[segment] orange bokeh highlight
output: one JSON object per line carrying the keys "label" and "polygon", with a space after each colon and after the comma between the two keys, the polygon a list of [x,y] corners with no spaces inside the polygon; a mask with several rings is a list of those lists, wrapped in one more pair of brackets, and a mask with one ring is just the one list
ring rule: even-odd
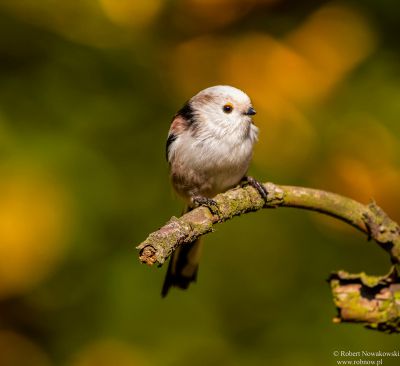
{"label": "orange bokeh highlight", "polygon": [[131,0],[99,0],[101,6],[105,14],[112,22],[120,26],[123,26],[137,28],[142,28],[152,23],[155,18],[160,12],[165,1],[166,0],[147,0],[143,1]]}
{"label": "orange bokeh highlight", "polygon": [[322,168],[311,178],[314,186],[339,193],[365,203],[374,200],[379,203],[392,218],[398,221],[400,220],[400,209],[397,203],[400,199],[400,170],[396,163],[395,147],[398,143],[393,136],[384,127],[380,122],[369,120],[364,116],[360,116],[360,124],[355,126],[351,130],[347,130],[341,134],[333,137],[334,141],[333,146],[337,146],[336,150],[331,152]]}
{"label": "orange bokeh highlight", "polygon": [[44,279],[59,263],[64,253],[69,222],[69,208],[67,203],[65,190],[57,183],[40,173],[27,169],[11,169],[1,168],[0,173],[2,177],[0,184],[0,298],[21,293],[27,291]]}
{"label": "orange bokeh highlight", "polygon": [[303,23],[280,40],[266,34],[252,33],[233,38],[226,37],[222,38],[206,37],[192,39],[178,46],[172,54],[171,65],[171,75],[180,91],[187,97],[207,86],[218,84],[229,84],[241,88],[250,95],[259,114],[255,117],[256,122],[261,128],[263,135],[257,148],[255,159],[258,164],[276,169],[283,166],[287,169],[299,169],[306,164],[314,149],[317,133],[315,127],[307,117],[308,109],[324,100],[347,75],[353,69],[369,55],[375,47],[376,39],[367,22],[357,11],[343,5],[328,5],[318,10]]}
{"label": "orange bokeh highlight", "polygon": [[354,9],[340,5],[328,5],[320,9],[310,16],[304,24],[286,37],[286,43],[309,61],[319,77],[314,82],[309,83],[313,90],[313,98],[320,99],[328,95],[334,86],[343,79],[349,71],[350,71],[368,56],[374,50],[376,43],[376,37],[366,19],[358,12]]}

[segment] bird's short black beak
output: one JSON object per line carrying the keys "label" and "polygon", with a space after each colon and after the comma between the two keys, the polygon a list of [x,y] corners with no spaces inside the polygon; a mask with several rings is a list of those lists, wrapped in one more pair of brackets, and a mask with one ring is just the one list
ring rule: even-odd
{"label": "bird's short black beak", "polygon": [[245,112],[245,115],[247,115],[251,116],[256,114],[256,110],[252,107],[248,107],[250,108]]}

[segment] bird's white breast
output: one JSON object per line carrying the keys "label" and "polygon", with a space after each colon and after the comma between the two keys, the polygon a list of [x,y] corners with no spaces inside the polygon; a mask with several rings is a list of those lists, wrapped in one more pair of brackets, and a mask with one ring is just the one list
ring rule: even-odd
{"label": "bird's white breast", "polygon": [[[188,133],[180,135],[173,144],[170,153],[172,169],[177,168],[184,171],[189,176],[195,176],[194,185],[198,185],[194,189],[199,188],[198,194],[211,196],[224,191],[238,184],[246,173],[251,159],[253,146],[257,138],[258,128],[251,124],[246,136],[239,130],[227,134],[222,137],[208,131],[200,132],[194,136]],[[204,181],[204,191],[203,193],[198,181]],[[189,188],[191,183],[188,180],[187,184]]]}

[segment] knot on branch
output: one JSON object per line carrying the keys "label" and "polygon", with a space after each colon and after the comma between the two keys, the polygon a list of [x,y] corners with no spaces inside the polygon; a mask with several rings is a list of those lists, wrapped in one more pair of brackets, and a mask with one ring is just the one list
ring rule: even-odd
{"label": "knot on branch", "polygon": [[364,273],[358,274],[352,274],[342,271],[332,274],[328,280],[330,284],[334,299],[335,305],[338,311],[338,317],[333,320],[336,322],[356,322],[363,323],[367,328],[374,329],[390,333],[400,333],[400,283],[398,273],[394,266],[389,274],[381,277],[369,276]]}
{"label": "knot on branch", "polygon": [[249,186],[242,188],[236,188],[218,195],[213,200],[216,206],[211,209],[203,206],[192,210],[179,218],[173,217],[168,221],[166,225],[149,235],[147,239],[138,246],[140,262],[151,265],[157,263],[162,265],[178,246],[190,243],[199,237],[213,230],[213,225],[219,222],[223,222],[239,215],[252,211],[256,211],[265,207],[269,207],[273,208],[282,205],[284,198],[284,190],[278,186],[272,183],[266,183],[265,186],[269,195],[266,202],[253,187]]}
{"label": "knot on branch", "polygon": [[179,218],[173,217],[161,228],[157,231],[150,234],[146,240],[140,244],[137,248],[139,251],[139,258],[141,262],[150,265],[157,263],[161,265],[170,256],[177,246],[192,242],[201,235],[207,232],[212,231],[213,217],[212,213],[205,207],[201,207],[186,214]]}
{"label": "knot on branch", "polygon": [[266,207],[272,208],[276,208],[280,206],[284,203],[285,194],[284,190],[275,184],[269,182],[264,184],[264,186],[266,189],[268,193],[266,205]]}
{"label": "knot on branch", "polygon": [[[162,265],[178,246],[192,242],[200,236],[212,231],[215,224],[226,221],[235,216],[265,208],[292,207],[315,211],[337,218],[368,234],[369,239],[373,238],[378,244],[390,254],[393,263],[400,263],[400,228],[398,224],[389,218],[385,212],[374,203],[367,206],[348,198],[329,192],[302,187],[280,186],[270,183],[264,183],[264,187],[268,194],[265,200],[253,186],[246,186],[232,189],[213,198],[215,202],[215,210],[211,211],[205,207],[199,207],[187,213],[180,218],[172,217],[165,226],[150,234],[147,239],[138,246],[140,262],[150,265],[157,264]],[[372,328],[388,332],[400,332],[400,281],[394,269],[388,276],[380,277],[374,277],[363,274],[353,275],[343,272],[333,274],[329,280],[339,314],[335,321],[361,322]]]}
{"label": "knot on branch", "polygon": [[363,219],[368,231],[368,241],[372,238],[385,250],[390,254],[393,263],[400,263],[400,228],[398,224],[392,220],[390,218],[374,201],[368,205],[368,210],[363,215]]}

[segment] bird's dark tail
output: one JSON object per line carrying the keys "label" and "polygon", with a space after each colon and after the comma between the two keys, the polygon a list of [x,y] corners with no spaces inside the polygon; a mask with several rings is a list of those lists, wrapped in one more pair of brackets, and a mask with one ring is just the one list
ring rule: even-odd
{"label": "bird's dark tail", "polygon": [[[190,244],[185,244],[177,248],[171,257],[169,263],[161,294],[164,298],[168,293],[169,289],[172,287],[177,287],[181,289],[187,289],[191,282],[196,282],[202,244],[199,238]],[[185,212],[189,211],[187,208]]]}

